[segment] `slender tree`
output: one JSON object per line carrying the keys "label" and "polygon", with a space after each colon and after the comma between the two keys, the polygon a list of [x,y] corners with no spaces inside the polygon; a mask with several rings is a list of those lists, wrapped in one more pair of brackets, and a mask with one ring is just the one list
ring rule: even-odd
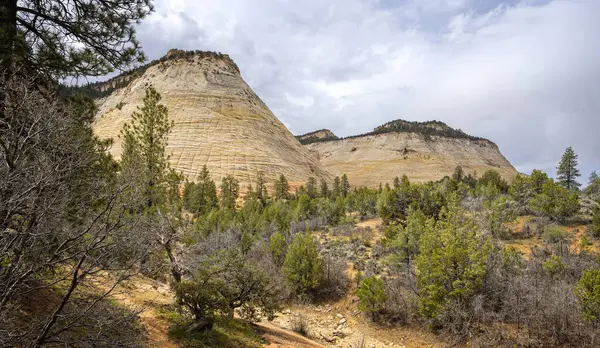
{"label": "slender tree", "polygon": [[330,192],[328,186],[327,182],[323,179],[321,179],[320,184],[320,196],[325,198],[329,197]]}
{"label": "slender tree", "polygon": [[309,177],[306,184],[306,192],[308,196],[312,199],[314,199],[316,196],[317,198],[317,182],[315,178],[313,177]]}
{"label": "slender tree", "polygon": [[342,175],[341,182],[341,193],[343,197],[346,197],[348,194],[350,190],[350,186],[347,175],[345,173]]}
{"label": "slender tree", "polygon": [[220,187],[221,191],[221,204],[223,209],[227,209],[231,210],[235,209],[236,203],[239,193],[239,181],[232,176],[233,175],[228,175],[222,179],[222,183]]}
{"label": "slender tree", "polygon": [[569,190],[577,190],[580,185],[581,184],[577,182],[577,178],[581,175],[577,167],[578,163],[577,159],[578,157],[570,146],[565,151],[559,164],[557,168],[557,178],[560,184],[564,187]]}
{"label": "slender tree", "polygon": [[290,190],[289,184],[287,180],[283,174],[281,174],[274,184],[274,189],[275,199],[277,200],[281,200],[288,199],[289,197],[289,188]]}
{"label": "slender tree", "polygon": [[341,180],[339,176],[336,176],[334,180],[334,182],[332,192],[332,197],[335,198],[336,198],[341,195]]}
{"label": "slender tree", "polygon": [[143,197],[146,209],[153,208],[164,196],[164,186],[169,168],[168,157],[166,153],[167,139],[173,125],[168,119],[168,109],[160,103],[161,96],[153,87],[149,87],[143,100],[143,106],[132,114],[132,121],[124,126],[121,132],[121,136],[123,140],[123,151],[121,159],[123,176],[131,182],[135,182],[139,188],[139,192]]}

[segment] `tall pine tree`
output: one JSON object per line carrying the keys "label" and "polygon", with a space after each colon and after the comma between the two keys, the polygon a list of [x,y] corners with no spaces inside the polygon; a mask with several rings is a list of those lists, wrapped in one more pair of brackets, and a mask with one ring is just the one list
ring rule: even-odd
{"label": "tall pine tree", "polygon": [[143,100],[143,106],[132,114],[132,121],[124,126],[121,132],[121,136],[123,140],[123,150],[121,159],[123,177],[131,183],[136,193],[140,195],[146,209],[150,209],[163,199],[166,182],[166,178],[169,168],[168,157],[166,153],[167,139],[173,125],[168,119],[168,109],[160,103],[161,96],[153,87],[149,87]]}
{"label": "tall pine tree", "polygon": [[577,167],[578,164],[577,159],[578,157],[575,153],[571,147],[568,147],[563,155],[558,167],[557,168],[557,179],[561,185],[569,190],[576,190],[581,184],[577,182],[577,178],[581,175]]}

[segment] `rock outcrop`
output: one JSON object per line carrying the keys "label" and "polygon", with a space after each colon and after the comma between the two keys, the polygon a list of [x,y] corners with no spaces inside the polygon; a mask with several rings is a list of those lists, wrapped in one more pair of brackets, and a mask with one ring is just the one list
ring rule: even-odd
{"label": "rock outcrop", "polygon": [[322,129],[320,130],[314,131],[300,136],[296,136],[300,143],[304,145],[316,142],[334,140],[340,139],[331,131],[327,129]]}
{"label": "rock outcrop", "polygon": [[468,174],[476,172],[479,176],[489,169],[497,170],[505,179],[512,179],[517,172],[507,159],[501,154],[496,144],[486,139],[470,136],[459,130],[453,129],[441,122],[433,121],[422,123],[397,120],[376,128],[372,133],[337,140],[317,141],[304,145],[319,157],[320,161],[332,174],[340,176],[346,173],[352,185],[375,187],[382,183],[391,182],[394,177],[406,174],[412,182],[422,182],[440,179],[447,175],[451,176],[455,168],[460,165]]}
{"label": "rock outcrop", "polygon": [[226,55],[203,52],[184,52],[171,50],[169,55],[138,70],[123,88],[116,89],[104,98],[98,100],[99,111],[93,126],[95,133],[101,138],[111,138],[115,141],[110,151],[116,158],[120,158],[121,148],[120,131],[125,123],[131,120],[131,115],[142,102],[146,87],[153,86],[162,96],[162,103],[168,107],[170,120],[174,122],[167,149],[172,167],[194,179],[205,163],[218,185],[222,177],[231,174],[243,184],[254,183],[258,171],[263,171],[267,180],[272,181],[282,173],[291,182],[304,182],[310,175],[331,180],[331,175],[307,149],[303,147],[244,81],[236,64]]}

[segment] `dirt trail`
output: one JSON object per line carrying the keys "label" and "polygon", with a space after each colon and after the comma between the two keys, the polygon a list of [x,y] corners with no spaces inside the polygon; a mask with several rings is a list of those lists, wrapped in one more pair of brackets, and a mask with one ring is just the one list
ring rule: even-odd
{"label": "dirt trail", "polygon": [[[147,335],[147,340],[148,347],[173,348],[183,347],[169,338],[168,334],[170,327],[170,323],[159,315],[158,310],[159,306],[173,303],[173,296],[168,286],[164,284],[142,276],[138,276],[125,283],[114,292],[113,298],[123,305],[135,310],[141,310],[139,317],[143,327]],[[267,342],[265,346],[270,348],[289,347],[312,348],[320,348],[324,346],[316,342],[287,329],[279,327],[270,322],[262,322],[255,325],[257,333]]]}
{"label": "dirt trail", "polygon": [[114,296],[115,300],[128,307],[137,310],[141,310],[139,317],[143,327],[147,334],[147,342],[149,347],[176,348],[181,346],[171,340],[168,335],[169,329],[169,323],[164,319],[162,319],[157,311],[158,306],[172,303],[173,297],[167,285],[161,283],[144,277],[139,276],[125,283],[116,291]]}

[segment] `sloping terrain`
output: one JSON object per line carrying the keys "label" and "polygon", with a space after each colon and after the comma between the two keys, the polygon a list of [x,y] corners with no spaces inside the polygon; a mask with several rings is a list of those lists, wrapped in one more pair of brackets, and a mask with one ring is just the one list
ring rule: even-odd
{"label": "sloping terrain", "polygon": [[351,185],[375,187],[382,183],[391,182],[394,177],[406,174],[411,181],[420,182],[439,179],[452,174],[456,166],[460,166],[468,173],[476,173],[480,175],[490,169],[496,170],[506,179],[511,179],[517,172],[507,159],[501,154],[496,144],[488,140],[467,135],[459,130],[455,130],[440,122],[417,123],[402,121],[394,121],[376,128],[372,133],[335,140],[316,141],[304,145],[318,157],[325,168],[335,175],[347,174]]}
{"label": "sloping terrain", "polygon": [[303,147],[243,80],[237,66],[228,56],[208,53],[198,54],[184,54],[171,50],[167,58],[142,69],[138,77],[127,79],[126,86],[115,90],[104,98],[98,100],[99,109],[93,129],[100,138],[113,138],[114,144],[110,151],[118,159],[121,151],[121,141],[118,136],[123,125],[131,119],[131,115],[142,102],[146,88],[152,85],[162,96],[162,102],[169,108],[169,117],[174,123],[167,149],[172,167],[194,179],[204,164],[208,165],[212,177],[219,183],[222,177],[231,174],[243,183],[254,182],[258,171],[263,171],[267,180],[271,181],[283,173],[290,182],[305,181],[310,175],[330,180],[331,176],[311,153]]}

